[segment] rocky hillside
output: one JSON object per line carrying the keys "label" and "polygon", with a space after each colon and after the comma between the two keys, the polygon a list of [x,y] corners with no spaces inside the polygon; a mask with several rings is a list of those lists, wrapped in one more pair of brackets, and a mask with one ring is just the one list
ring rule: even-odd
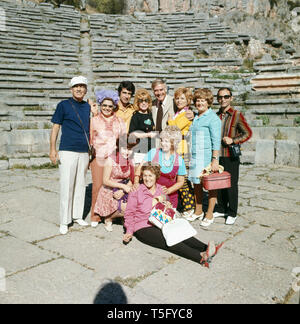
{"label": "rocky hillside", "polygon": [[126,4],[125,8],[125,12],[130,14],[136,11],[159,13],[184,12],[188,11],[204,13],[211,17],[218,17],[235,32],[239,34],[250,34],[261,42],[274,42],[279,48],[282,44],[284,50],[286,49],[290,52],[300,52],[300,0],[217,0],[125,0]]}

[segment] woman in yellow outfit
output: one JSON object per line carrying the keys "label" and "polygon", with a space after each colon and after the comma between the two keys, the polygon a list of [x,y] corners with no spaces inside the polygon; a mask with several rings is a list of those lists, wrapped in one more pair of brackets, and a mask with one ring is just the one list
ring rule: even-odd
{"label": "woman in yellow outfit", "polygon": [[179,88],[175,91],[174,98],[177,110],[173,118],[168,120],[169,125],[177,126],[180,130],[182,134],[183,138],[178,148],[177,154],[186,155],[188,151],[186,140],[184,138],[188,132],[190,127],[192,123],[192,120],[189,120],[186,116],[186,112],[190,109],[190,105],[192,101],[193,97],[192,91],[188,88],[182,88]]}
{"label": "woman in yellow outfit", "polygon": [[[177,126],[180,130],[182,135],[182,140],[178,147],[177,153],[181,155],[184,159],[187,170],[189,166],[189,161],[188,154],[189,152],[187,142],[184,138],[187,134],[192,123],[192,120],[189,120],[186,116],[187,111],[189,111],[193,99],[193,95],[192,91],[188,88],[181,87],[175,91],[174,98],[177,109],[173,118],[169,118],[168,124]],[[179,191],[179,202],[178,209],[187,220],[193,221],[192,216],[194,212],[195,204],[194,197],[191,186],[189,182],[186,177],[184,185]]]}

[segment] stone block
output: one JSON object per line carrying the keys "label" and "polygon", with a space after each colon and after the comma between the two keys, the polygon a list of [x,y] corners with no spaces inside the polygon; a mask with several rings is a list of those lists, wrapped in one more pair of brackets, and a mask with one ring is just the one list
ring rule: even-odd
{"label": "stone block", "polygon": [[6,160],[0,160],[0,170],[7,170],[9,166],[9,162]]}
{"label": "stone block", "polygon": [[275,141],[273,140],[266,140],[258,139],[256,145],[255,164],[260,165],[274,164],[275,158]]}
{"label": "stone block", "polygon": [[48,157],[43,157],[39,158],[30,158],[30,162],[32,166],[40,167],[46,165],[47,165],[51,162],[50,161]]}
{"label": "stone block", "polygon": [[23,168],[24,167],[28,168],[31,167],[31,163],[30,159],[9,159],[9,168],[14,168],[19,167]]}
{"label": "stone block", "polygon": [[286,165],[290,166],[299,167],[299,145],[300,144],[295,141],[285,140],[276,140],[275,147],[276,153],[275,160],[275,164],[282,165]]}

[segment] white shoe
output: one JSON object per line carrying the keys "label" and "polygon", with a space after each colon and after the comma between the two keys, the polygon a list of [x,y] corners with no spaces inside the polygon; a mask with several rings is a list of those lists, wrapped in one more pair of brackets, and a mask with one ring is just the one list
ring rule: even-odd
{"label": "white shoe", "polygon": [[105,223],[104,227],[108,232],[112,232],[113,230],[112,222],[108,222],[106,223]]}
{"label": "white shoe", "polygon": [[91,222],[91,227],[96,228],[97,227],[99,223],[97,222]]}
{"label": "white shoe", "polygon": [[196,214],[192,214],[191,216],[184,218],[187,220],[191,222],[192,222],[199,218],[201,220],[203,219],[204,215],[204,213],[203,213],[199,215]]}
{"label": "white shoe", "polygon": [[208,227],[209,226],[214,222],[214,218],[210,219],[204,218],[201,223],[200,225],[204,227]]}
{"label": "white shoe", "polygon": [[225,223],[227,225],[233,225],[235,222],[237,218],[237,217],[228,216]]}
{"label": "white shoe", "polygon": [[225,217],[229,216],[225,213],[215,212],[213,214],[214,218],[221,217]]}
{"label": "white shoe", "polygon": [[77,219],[73,221],[77,223],[81,226],[88,226],[89,224],[85,221],[82,219]]}
{"label": "white shoe", "polygon": [[192,216],[194,214],[194,210],[192,209],[193,210],[186,211],[182,213],[182,217],[184,218],[188,218]]}
{"label": "white shoe", "polygon": [[66,225],[60,225],[60,232],[63,236],[64,235],[68,233],[68,226]]}

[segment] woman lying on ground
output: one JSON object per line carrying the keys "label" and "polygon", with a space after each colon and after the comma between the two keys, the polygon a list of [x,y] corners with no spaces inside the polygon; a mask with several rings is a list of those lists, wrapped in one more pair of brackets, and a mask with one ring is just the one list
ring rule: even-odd
{"label": "woman lying on ground", "polygon": [[193,237],[172,246],[168,247],[161,230],[154,226],[148,221],[152,208],[159,202],[165,201],[166,197],[163,193],[163,187],[157,183],[157,180],[160,176],[160,169],[159,165],[148,162],[142,166],[141,171],[143,182],[139,187],[137,191],[133,191],[129,195],[127,206],[125,212],[125,221],[124,225],[126,229],[126,233],[123,237],[123,242],[128,243],[134,236],[143,243],[157,248],[162,249],[209,267],[209,264],[222,245],[215,246],[214,242],[210,241],[207,245]]}

